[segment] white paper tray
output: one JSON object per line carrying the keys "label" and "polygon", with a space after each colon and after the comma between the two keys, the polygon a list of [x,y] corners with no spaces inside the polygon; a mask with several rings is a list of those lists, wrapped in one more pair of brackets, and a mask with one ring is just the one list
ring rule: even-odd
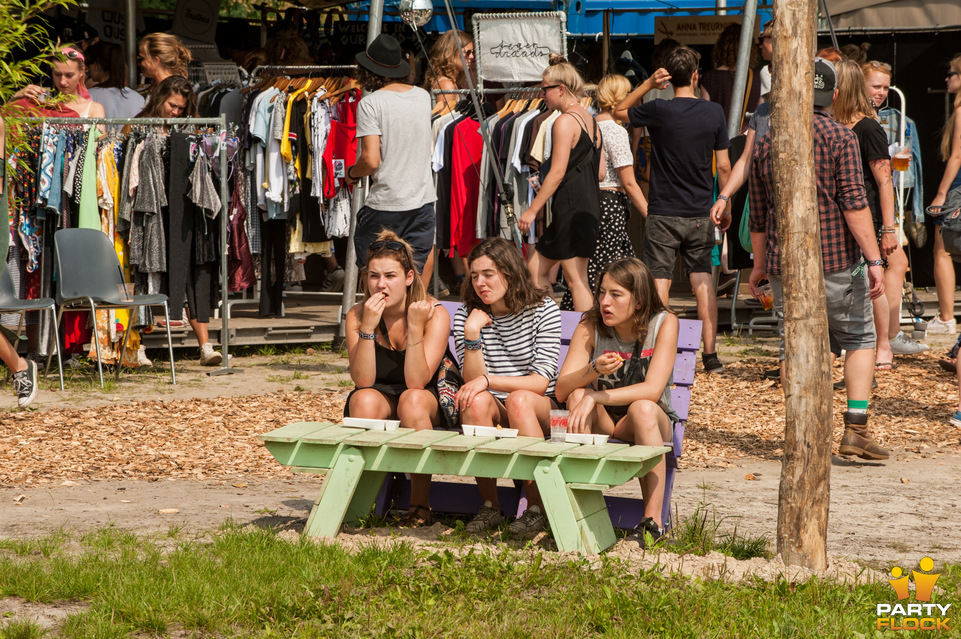
{"label": "white paper tray", "polygon": [[400,425],[400,420],[383,420],[345,417],[342,424],[347,427],[367,429],[369,430],[394,431],[398,429]]}
{"label": "white paper tray", "polygon": [[609,436],[596,434],[584,433],[567,433],[565,437],[565,443],[575,443],[589,445],[603,445],[607,443]]}
{"label": "white paper tray", "polygon": [[463,434],[467,436],[478,436],[504,438],[512,438],[518,436],[518,429],[508,429],[484,426],[466,425],[462,425]]}

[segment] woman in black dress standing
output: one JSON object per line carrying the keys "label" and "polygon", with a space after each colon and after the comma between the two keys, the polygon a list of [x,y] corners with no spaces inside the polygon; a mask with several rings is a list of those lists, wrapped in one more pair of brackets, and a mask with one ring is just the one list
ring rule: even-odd
{"label": "woman in black dress standing", "polygon": [[560,263],[571,291],[575,311],[586,311],[592,307],[592,296],[587,277],[587,264],[596,247],[599,215],[599,181],[603,178],[602,168],[606,169],[600,132],[591,114],[579,102],[583,94],[584,82],[577,70],[560,56],[552,55],[550,66],[544,71],[541,92],[548,107],[561,113],[555,121],[551,132],[552,152],[549,169],[534,200],[517,222],[521,233],[527,233],[536,219],[543,219],[546,204],[551,197],[551,221],[541,234],[529,263],[535,286],[544,288],[548,283],[548,273],[556,263]]}

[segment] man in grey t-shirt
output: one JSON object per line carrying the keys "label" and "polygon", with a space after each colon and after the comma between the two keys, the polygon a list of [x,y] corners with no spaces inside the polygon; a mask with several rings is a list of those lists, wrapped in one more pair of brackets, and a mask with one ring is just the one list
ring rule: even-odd
{"label": "man in grey t-shirt", "polygon": [[358,104],[356,137],[360,139],[360,150],[355,164],[346,170],[347,181],[353,182],[364,176],[371,176],[371,184],[365,204],[358,215],[354,241],[358,267],[365,267],[368,246],[383,228],[391,229],[412,245],[417,265],[429,280],[431,267],[427,262],[434,245],[435,216],[433,203],[436,197],[431,174],[431,100],[428,92],[407,83],[411,68],[404,59],[398,41],[391,36],[382,34],[373,41],[367,51],[357,55],[360,82],[367,93]]}

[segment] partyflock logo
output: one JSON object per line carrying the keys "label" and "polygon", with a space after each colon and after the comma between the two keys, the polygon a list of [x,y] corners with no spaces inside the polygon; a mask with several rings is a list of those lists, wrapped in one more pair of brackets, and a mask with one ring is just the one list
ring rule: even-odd
{"label": "partyflock logo", "polygon": [[930,557],[925,557],[918,563],[922,572],[912,571],[915,585],[914,603],[900,603],[910,598],[909,584],[910,578],[897,565],[892,569],[889,581],[897,595],[899,603],[892,604],[886,603],[876,605],[876,629],[905,630],[949,630],[950,618],[948,614],[952,604],[930,603],[931,595],[941,573],[927,574],[933,569],[934,563]]}

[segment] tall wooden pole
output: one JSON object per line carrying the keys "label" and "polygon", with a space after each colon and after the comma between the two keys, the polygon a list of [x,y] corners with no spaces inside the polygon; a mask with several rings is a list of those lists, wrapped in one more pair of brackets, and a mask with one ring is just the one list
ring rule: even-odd
{"label": "tall wooden pole", "polygon": [[828,519],[833,397],[831,384],[827,320],[818,211],[813,160],[813,66],[815,39],[816,0],[775,0],[774,72],[771,127],[775,203],[783,285],[785,344],[785,442],[779,493],[777,549],[786,563],[822,570],[827,567],[826,540]]}

